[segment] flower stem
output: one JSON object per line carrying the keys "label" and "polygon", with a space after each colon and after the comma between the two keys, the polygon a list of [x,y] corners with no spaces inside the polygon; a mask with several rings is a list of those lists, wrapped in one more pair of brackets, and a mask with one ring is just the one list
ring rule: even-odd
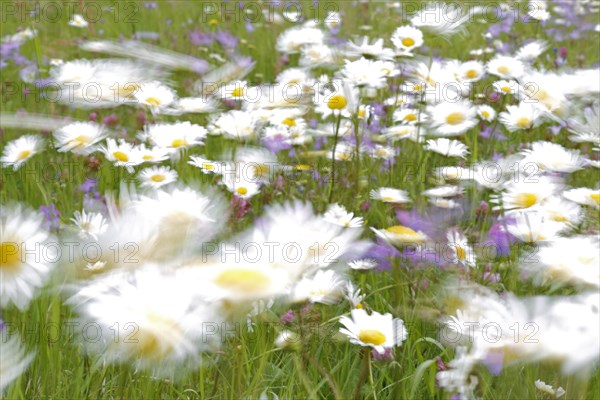
{"label": "flower stem", "polygon": [[340,128],[341,120],[342,116],[340,111],[337,120],[334,135],[334,142],[332,152],[332,173],[331,178],[330,191],[328,201],[330,204],[332,201],[335,181],[336,166],[335,157],[338,140],[339,128]]}
{"label": "flower stem", "polygon": [[363,363],[359,378],[359,380],[355,390],[354,399],[357,400],[361,399],[361,389],[365,382],[370,369],[370,356],[371,352],[369,347],[365,347],[363,350]]}

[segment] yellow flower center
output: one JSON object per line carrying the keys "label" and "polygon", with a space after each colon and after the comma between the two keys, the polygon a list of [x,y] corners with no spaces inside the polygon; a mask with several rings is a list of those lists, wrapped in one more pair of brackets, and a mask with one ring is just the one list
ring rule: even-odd
{"label": "yellow flower center", "polygon": [[261,292],[268,287],[271,281],[267,275],[262,272],[255,270],[251,270],[239,268],[232,268],[220,273],[214,281],[217,285],[223,288],[238,292],[249,293]]}
{"label": "yellow flower center", "polygon": [[[147,315],[148,323],[153,329],[141,328],[136,331],[131,343],[135,343],[134,354],[141,358],[148,358],[156,360],[162,359],[173,351],[173,346],[172,342],[175,337],[183,335],[181,330],[176,323],[176,322],[165,316],[150,312]],[[160,337],[157,332],[162,332],[169,333],[169,338]]]}
{"label": "yellow flower center", "polygon": [[600,205],[600,194],[598,193],[592,193],[594,194],[590,194],[590,198],[594,201],[595,201],[596,204]]}
{"label": "yellow flower center", "polygon": [[446,118],[446,122],[451,125],[457,125],[465,121],[465,115],[459,112],[449,114]]}
{"label": "yellow flower center", "polygon": [[285,118],[282,122],[282,124],[286,125],[290,127],[296,126],[297,125],[294,119],[287,117],[289,118]]}
{"label": "yellow flower center", "polygon": [[385,229],[388,232],[397,235],[402,235],[418,237],[420,235],[419,234],[410,228],[405,226],[399,225],[395,225],[397,226],[392,226]]}
{"label": "yellow flower center", "polygon": [[248,189],[244,187],[239,187],[236,189],[236,193],[243,196],[244,194],[245,196],[248,192]]}
{"label": "yellow flower center", "polygon": [[483,117],[488,118],[490,117],[490,113],[487,111],[482,111],[482,113],[481,113]]}
{"label": "yellow flower center", "polygon": [[204,163],[203,162],[202,167],[205,169],[210,171],[214,170],[214,166],[212,164]]}
{"label": "yellow flower center", "polygon": [[510,71],[510,69],[506,66],[499,66],[497,70],[498,72],[505,75],[509,73]]}
{"label": "yellow flower center", "polygon": [[456,250],[457,256],[457,257],[460,261],[464,261],[466,258],[466,250],[461,246],[457,246]]}
{"label": "yellow flower center", "polygon": [[525,117],[521,117],[517,119],[516,124],[519,127],[523,129],[529,128],[531,124],[531,120],[529,118]]}
{"label": "yellow flower center", "polygon": [[477,77],[478,76],[478,72],[475,70],[471,69],[466,72],[466,76],[468,79],[472,79]]}
{"label": "yellow flower center", "polygon": [[113,153],[113,155],[118,161],[123,162],[127,162],[129,161],[129,157],[125,153],[120,151],[117,151]]}
{"label": "yellow flower center", "polygon": [[386,68],[382,68],[381,71],[384,75],[388,76],[390,75],[392,71],[390,69]]}
{"label": "yellow flower center", "polygon": [[367,329],[369,330],[361,330],[358,336],[359,340],[366,344],[380,345],[385,343],[386,339],[385,335],[379,331],[375,330]]}
{"label": "yellow flower center", "polygon": [[160,174],[155,174],[157,175],[152,175],[150,179],[154,182],[161,182],[165,180],[167,178],[164,175]]}
{"label": "yellow flower center", "polygon": [[160,100],[155,97],[150,97],[146,98],[146,103],[152,106],[158,106],[161,104]]}
{"label": "yellow flower center", "polygon": [[502,88],[501,86],[501,91],[505,93],[509,93],[511,92],[511,88],[508,86],[503,86]]}
{"label": "yellow flower center", "polygon": [[403,46],[407,47],[411,47],[414,46],[415,42],[415,40],[411,38],[407,37],[408,38],[403,38],[401,42]]}
{"label": "yellow flower center", "polygon": [[364,108],[360,108],[357,113],[357,116],[360,118],[365,118],[366,114],[366,113]]}
{"label": "yellow flower center", "polygon": [[413,89],[415,90],[413,91],[421,91],[422,89],[422,85],[414,85]]}
{"label": "yellow flower center", "polygon": [[418,119],[417,115],[413,114],[407,114],[404,118],[405,121],[412,122],[416,121]]}
{"label": "yellow flower center", "polygon": [[242,97],[244,93],[244,88],[242,87],[236,87],[232,92],[232,97]]}
{"label": "yellow flower center", "polygon": [[340,110],[346,107],[347,103],[347,102],[346,98],[342,95],[335,95],[330,98],[327,103],[328,108],[332,109],[333,110]]}
{"label": "yellow flower center", "polygon": [[171,147],[177,148],[180,147],[184,147],[188,145],[188,142],[184,139],[174,139],[171,144]]}
{"label": "yellow flower center", "polygon": [[153,156],[149,155],[145,155],[142,157],[144,161],[145,159],[146,161],[154,159],[153,158]]}
{"label": "yellow flower center", "polygon": [[387,202],[392,202],[396,200],[392,197],[385,196],[381,198],[382,201]]}
{"label": "yellow flower center", "polygon": [[21,255],[19,247],[16,243],[8,242],[2,242],[0,245],[0,269],[16,269],[20,265],[21,261]]}
{"label": "yellow flower center", "polygon": [[23,150],[25,151],[22,151],[18,154],[17,159],[18,161],[22,161],[26,159],[31,155],[31,151],[27,150]]}
{"label": "yellow flower center", "polygon": [[360,303],[356,304],[355,308],[358,309],[362,309],[364,308],[362,304],[363,303]]}
{"label": "yellow flower center", "polygon": [[84,135],[81,135],[73,139],[68,143],[72,145],[76,148],[81,147],[89,143],[90,139],[89,137]]}
{"label": "yellow flower center", "polygon": [[296,167],[296,169],[304,171],[306,171],[310,170],[310,165],[306,164],[297,164]]}
{"label": "yellow flower center", "polygon": [[208,22],[210,26],[214,26],[219,24],[219,20],[215,18],[212,19],[208,21],[210,22]]}
{"label": "yellow flower center", "polygon": [[536,195],[535,194],[527,193],[524,193],[517,195],[514,202],[517,207],[522,208],[528,208],[532,206],[537,203],[538,200]]}

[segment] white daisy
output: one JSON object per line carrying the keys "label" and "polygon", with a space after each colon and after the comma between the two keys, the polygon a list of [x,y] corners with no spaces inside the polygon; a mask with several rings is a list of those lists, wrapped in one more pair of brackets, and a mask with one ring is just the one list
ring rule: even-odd
{"label": "white daisy", "polygon": [[83,209],[81,212],[75,211],[74,216],[71,220],[79,230],[79,235],[83,240],[89,236],[95,239],[106,231],[108,225],[106,220],[102,214],[94,212],[87,212]]}
{"label": "white daisy", "polygon": [[356,270],[369,270],[375,268],[378,264],[376,260],[372,259],[357,259],[359,260],[354,260],[348,263],[348,265],[351,269]]}
{"label": "white daisy", "polygon": [[371,190],[370,194],[370,198],[375,200],[379,200],[383,202],[388,203],[399,204],[412,202],[407,192],[403,190],[399,189],[392,188],[386,187],[382,187],[376,190]]}
{"label": "white daisy", "polygon": [[458,135],[465,132],[473,127],[477,124],[476,115],[476,110],[469,101],[464,100],[452,103],[448,102],[443,102],[436,105],[427,107],[427,111],[433,132],[437,136],[451,136]]}
{"label": "white daisy", "polygon": [[525,156],[522,162],[526,164],[530,162],[534,163],[541,169],[547,171],[570,173],[581,169],[585,166],[585,162],[579,151],[566,149],[560,145],[555,143],[543,141],[539,141],[531,144],[531,148],[527,149],[522,152]]}
{"label": "white daisy", "polygon": [[71,19],[68,23],[69,27],[70,26],[81,28],[84,28],[88,26],[88,23],[81,14],[73,14],[72,18]]}
{"label": "white daisy", "polygon": [[135,166],[139,165],[142,161],[138,153],[131,143],[127,142],[123,139],[119,139],[118,143],[115,139],[109,138],[106,141],[106,145],[101,147],[100,151],[105,154],[106,158],[116,166],[121,167],[125,167],[129,172],[133,172]]}
{"label": "white daisy", "polygon": [[490,122],[494,120],[496,116],[496,111],[491,107],[487,105],[481,105],[477,107],[477,113],[481,119]]}
{"label": "white daisy", "polygon": [[507,106],[507,111],[499,113],[499,121],[511,132],[519,130],[535,128],[543,122],[543,115],[540,109],[534,104],[522,102],[517,106],[511,105]]}
{"label": "white daisy", "polygon": [[411,26],[401,26],[396,29],[391,36],[391,40],[394,45],[401,55],[412,54],[412,51],[417,48],[422,46],[424,42],[423,39],[423,33],[418,29]]}
{"label": "white daisy", "polygon": [[567,199],[576,203],[587,206],[591,206],[597,209],[600,209],[600,190],[596,189],[596,190],[588,188],[575,188],[563,192],[563,196]]}
{"label": "white daisy", "polygon": [[58,245],[48,231],[42,227],[43,216],[38,213],[25,208],[17,204],[10,204],[3,207],[0,213],[0,304],[3,309],[12,303],[23,312],[43,286],[60,255]]}
{"label": "white daisy", "polygon": [[491,74],[499,77],[503,79],[511,79],[518,78],[522,76],[524,72],[524,67],[523,63],[519,60],[515,58],[508,56],[498,55],[488,62],[487,67],[487,71]]}
{"label": "white daisy", "polygon": [[313,277],[306,277],[299,281],[295,286],[292,293],[292,298],[295,303],[308,301],[312,303],[333,304],[337,303],[343,294],[343,290],[346,282],[333,270],[318,270]]}
{"label": "white daisy", "polygon": [[457,157],[465,159],[467,154],[469,153],[468,147],[461,142],[457,140],[452,140],[445,138],[440,138],[435,140],[427,140],[427,144],[425,146],[425,150],[432,151],[443,155],[449,157]]}
{"label": "white daisy", "polygon": [[176,171],[164,166],[156,166],[141,170],[138,177],[141,183],[141,187],[146,187],[154,189],[157,189],[161,187],[177,181],[178,175]]}
{"label": "white daisy", "polygon": [[393,245],[416,244],[422,244],[428,239],[425,233],[418,231],[418,232],[408,227],[400,225],[396,225],[383,229],[376,229],[371,227],[371,230],[379,237],[383,239],[387,242]]}
{"label": "white daisy", "polygon": [[349,228],[359,228],[363,226],[364,222],[362,217],[354,217],[354,213],[349,212],[342,206],[336,203],[330,205],[324,215],[324,219],[329,222],[337,225]]}
{"label": "white daisy", "polygon": [[150,82],[139,85],[138,90],[133,95],[137,102],[150,108],[151,112],[159,113],[174,103],[176,99],[176,93],[170,88],[159,82],[156,81]]}
{"label": "white daisy", "polygon": [[356,308],[351,311],[351,318],[343,315],[340,319],[340,323],[346,328],[340,328],[340,332],[348,336],[350,342],[362,346],[374,348],[378,353],[383,354],[386,349],[390,349],[396,346],[401,346],[402,342],[407,339],[407,332],[402,320],[398,318],[393,318],[391,314],[387,313],[383,315],[374,311],[370,316],[365,310]]}
{"label": "white daisy", "polygon": [[3,332],[3,338],[0,342],[0,394],[4,394],[4,390],[17,378],[25,371],[35,356],[34,353],[27,353],[22,344],[18,336],[14,335],[7,339]]}
{"label": "white daisy", "polygon": [[92,122],[76,122],[65,126],[55,131],[53,134],[55,140],[55,144],[59,152],[71,151],[76,154],[87,155],[97,150],[96,144],[105,138],[106,135],[102,126]]}
{"label": "white daisy", "polygon": [[23,135],[7,144],[2,153],[2,157],[0,159],[4,167],[12,166],[15,171],[18,169],[33,156],[41,151],[44,145],[45,141],[40,135]]}

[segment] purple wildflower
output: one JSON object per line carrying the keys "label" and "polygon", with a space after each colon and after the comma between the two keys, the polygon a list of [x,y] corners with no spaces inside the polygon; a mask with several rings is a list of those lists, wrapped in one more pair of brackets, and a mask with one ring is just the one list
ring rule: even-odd
{"label": "purple wildflower", "polygon": [[40,210],[42,211],[44,218],[43,226],[50,231],[54,231],[58,232],[60,227],[60,212],[53,203],[45,207],[44,205],[40,206]]}

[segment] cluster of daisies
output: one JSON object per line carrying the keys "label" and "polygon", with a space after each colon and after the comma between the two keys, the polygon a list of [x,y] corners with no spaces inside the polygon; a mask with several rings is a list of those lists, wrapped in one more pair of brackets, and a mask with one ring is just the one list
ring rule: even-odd
{"label": "cluster of daisies", "polygon": [[[455,330],[456,357],[437,375],[439,387],[462,398],[476,398],[476,367],[495,359],[502,366],[518,362],[561,361],[564,373],[590,374],[598,360],[598,321],[600,272],[598,232],[585,221],[600,210],[600,189],[570,186],[572,173],[599,168],[600,134],[600,79],[597,69],[547,71],[543,66],[549,52],[547,40],[526,40],[513,50],[497,40],[465,61],[423,56],[428,37],[463,34],[472,15],[440,4],[431,4],[385,38],[344,41],[337,36],[342,22],[340,14],[328,15],[324,23],[309,21],[281,32],[274,47],[291,65],[278,73],[273,84],[253,85],[244,79],[255,63],[239,55],[217,67],[188,56],[136,42],[85,42],[82,49],[126,58],[53,60],[50,74],[60,99],[74,106],[94,109],[127,106],[141,108],[145,117],[136,135],[122,135],[95,121],[52,121],[52,140],[40,134],[25,134],[3,146],[1,163],[17,171],[41,153],[52,151],[101,160],[112,168],[137,174],[138,185],[122,183],[118,193],[107,193],[106,210],[77,210],[61,237],[79,244],[79,249],[95,248],[95,256],[76,250],[73,258],[59,246],[59,238],[42,226],[43,216],[18,203],[2,208],[0,285],[2,306],[26,310],[53,273],[66,275],[65,300],[83,323],[98,323],[106,340],[85,344],[106,361],[131,364],[159,375],[198,366],[203,355],[222,348],[227,325],[252,319],[277,305],[349,302],[352,311],[338,319],[349,341],[384,355],[409,337],[402,319],[365,308],[364,296],[351,282],[351,270],[371,270],[381,264],[373,247],[386,246],[394,257],[409,252],[435,253],[440,240],[450,248],[453,256],[436,263],[467,278],[483,267],[472,240],[483,238],[446,224],[441,238],[403,212],[425,197],[434,211],[447,214],[469,208],[464,200],[468,191],[488,200],[499,232],[538,255],[535,262],[520,262],[519,268],[535,285],[572,288],[576,295],[522,298],[463,281],[447,285],[448,294],[459,306],[443,319],[444,329]],[[397,213],[399,223],[387,227],[369,226],[377,243],[365,239],[365,218],[332,201],[324,214],[315,213],[311,205],[299,201],[267,206],[259,220],[234,236],[227,231],[229,208],[224,194],[210,185],[181,183],[182,166],[191,165],[235,199],[249,200],[294,171],[314,168],[289,159],[326,157],[332,171],[330,200],[337,180],[336,165],[357,166],[357,194],[362,187],[360,160],[374,160],[387,171],[410,150],[422,160],[437,160],[434,185],[414,194],[407,188],[381,186],[370,191],[370,199]],[[193,87],[194,97],[180,97],[169,81],[169,70],[186,69],[205,74]],[[16,342],[0,343],[11,348],[10,365],[0,369],[3,384],[15,378],[32,359]],[[532,1],[529,18],[545,22],[553,10],[543,1]],[[503,143],[509,137],[522,144],[519,148],[492,155],[478,150]],[[135,323],[137,341],[112,341],[116,322],[122,338],[128,335],[129,323]],[[208,150],[209,134],[232,146],[220,154]],[[552,140],[529,140],[539,129],[553,129]],[[294,332],[284,331],[275,345],[284,347]],[[539,330],[539,341],[529,342],[527,326]],[[188,114],[204,114],[201,125],[185,120]],[[516,321],[522,328],[515,337],[513,325]],[[553,390],[539,380],[540,390]],[[26,116],[15,125],[28,126]],[[479,329],[465,329],[476,321]],[[484,7],[473,14],[485,16]],[[493,321],[494,331],[484,328]]]}

